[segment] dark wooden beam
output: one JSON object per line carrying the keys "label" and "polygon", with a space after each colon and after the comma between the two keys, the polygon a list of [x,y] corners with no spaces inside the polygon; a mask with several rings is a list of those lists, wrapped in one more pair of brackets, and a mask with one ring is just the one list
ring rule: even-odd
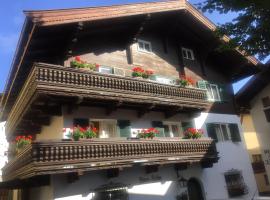
{"label": "dark wooden beam", "polygon": [[137,115],[139,119],[140,118],[146,114],[147,113],[148,113],[156,107],[156,104],[149,104],[151,105],[147,105],[138,109],[137,111]]}
{"label": "dark wooden beam", "polygon": [[111,113],[115,111],[120,107],[123,105],[123,101],[117,101],[117,102],[110,104],[107,106],[106,106],[105,110],[106,108],[106,115],[111,115]]}
{"label": "dark wooden beam", "polygon": [[172,108],[169,109],[164,112],[165,118],[167,119],[172,117],[177,114],[183,110],[183,107],[176,107],[172,109]]}

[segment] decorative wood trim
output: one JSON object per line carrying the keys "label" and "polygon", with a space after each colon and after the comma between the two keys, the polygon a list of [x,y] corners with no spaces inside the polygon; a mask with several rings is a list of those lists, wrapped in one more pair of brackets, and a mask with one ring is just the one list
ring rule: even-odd
{"label": "decorative wood trim", "polygon": [[218,154],[216,150],[215,144],[212,139],[189,140],[182,140],[179,138],[145,140],[129,140],[117,138],[112,138],[108,139],[98,139],[75,141],[37,141],[28,146],[21,152],[3,168],[3,175],[4,181],[7,181],[15,179],[24,179],[39,175],[44,175],[62,173],[71,173],[73,172],[117,168],[132,166],[139,163],[143,165],[150,165],[174,163],[192,163],[196,162],[209,163],[215,163],[218,159]]}
{"label": "decorative wood trim", "polygon": [[[73,96],[75,97],[96,99],[136,104],[151,105],[149,109],[151,109],[153,105],[158,105],[177,108],[188,108],[196,110],[201,110],[207,108],[209,105],[207,98],[206,90],[195,88],[187,88],[176,86],[163,84],[146,80],[140,80],[128,77],[124,77],[113,75],[103,74],[96,72],[88,71],[55,65],[40,63],[35,63],[33,68],[11,111],[7,122],[6,129],[7,133],[12,133],[23,118],[31,106],[34,110],[36,108],[30,104],[40,95],[54,95],[65,96],[69,98]],[[62,113],[47,113],[41,109],[42,112],[48,115],[58,115]],[[49,109],[55,111],[57,109]]]}

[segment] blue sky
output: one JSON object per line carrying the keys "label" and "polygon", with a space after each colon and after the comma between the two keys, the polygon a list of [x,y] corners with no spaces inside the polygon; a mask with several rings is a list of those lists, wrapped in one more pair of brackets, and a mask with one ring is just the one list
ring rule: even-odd
{"label": "blue sky", "polygon": [[[0,69],[0,92],[3,92],[5,85],[6,80],[9,72],[13,57],[16,46],[24,20],[23,10],[49,9],[66,8],[78,7],[95,6],[107,5],[128,3],[139,2],[150,2],[156,0],[66,0],[64,1],[56,0],[10,0],[8,1],[3,1],[0,10],[0,58],[1,62]],[[221,15],[215,12],[210,14],[206,13],[205,15],[216,24],[226,22],[232,20],[234,16],[234,14]],[[190,0],[191,4],[195,4],[204,1],[202,0]],[[233,86],[236,90],[244,84],[241,82]]]}

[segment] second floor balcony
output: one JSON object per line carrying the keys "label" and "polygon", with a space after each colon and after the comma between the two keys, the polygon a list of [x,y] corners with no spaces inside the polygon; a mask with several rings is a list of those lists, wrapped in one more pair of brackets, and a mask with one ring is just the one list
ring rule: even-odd
{"label": "second floor balcony", "polygon": [[[40,63],[35,63],[33,68],[18,97],[9,115],[7,122],[6,131],[14,133],[29,132],[38,133],[42,125],[50,123],[45,118],[52,115],[61,115],[61,105],[78,106],[78,105],[89,106],[101,106],[107,109],[108,114],[113,111],[119,108],[123,108],[134,109],[138,111],[138,115],[142,115],[146,112],[153,111],[162,111],[169,117],[174,114],[182,112],[185,113],[199,112],[209,106],[207,99],[207,94],[206,90],[195,88],[189,88],[164,84],[148,80],[139,80],[134,78],[101,73],[48,64]],[[40,119],[35,119],[37,115],[43,117]]]}

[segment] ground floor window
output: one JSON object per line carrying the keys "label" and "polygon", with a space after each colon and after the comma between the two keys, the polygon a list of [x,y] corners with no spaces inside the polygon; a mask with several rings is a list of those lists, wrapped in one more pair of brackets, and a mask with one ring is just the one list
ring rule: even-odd
{"label": "ground floor window", "polygon": [[248,192],[241,172],[237,170],[235,170],[227,172],[224,174],[226,183],[229,196],[232,197],[240,196],[246,194]]}

